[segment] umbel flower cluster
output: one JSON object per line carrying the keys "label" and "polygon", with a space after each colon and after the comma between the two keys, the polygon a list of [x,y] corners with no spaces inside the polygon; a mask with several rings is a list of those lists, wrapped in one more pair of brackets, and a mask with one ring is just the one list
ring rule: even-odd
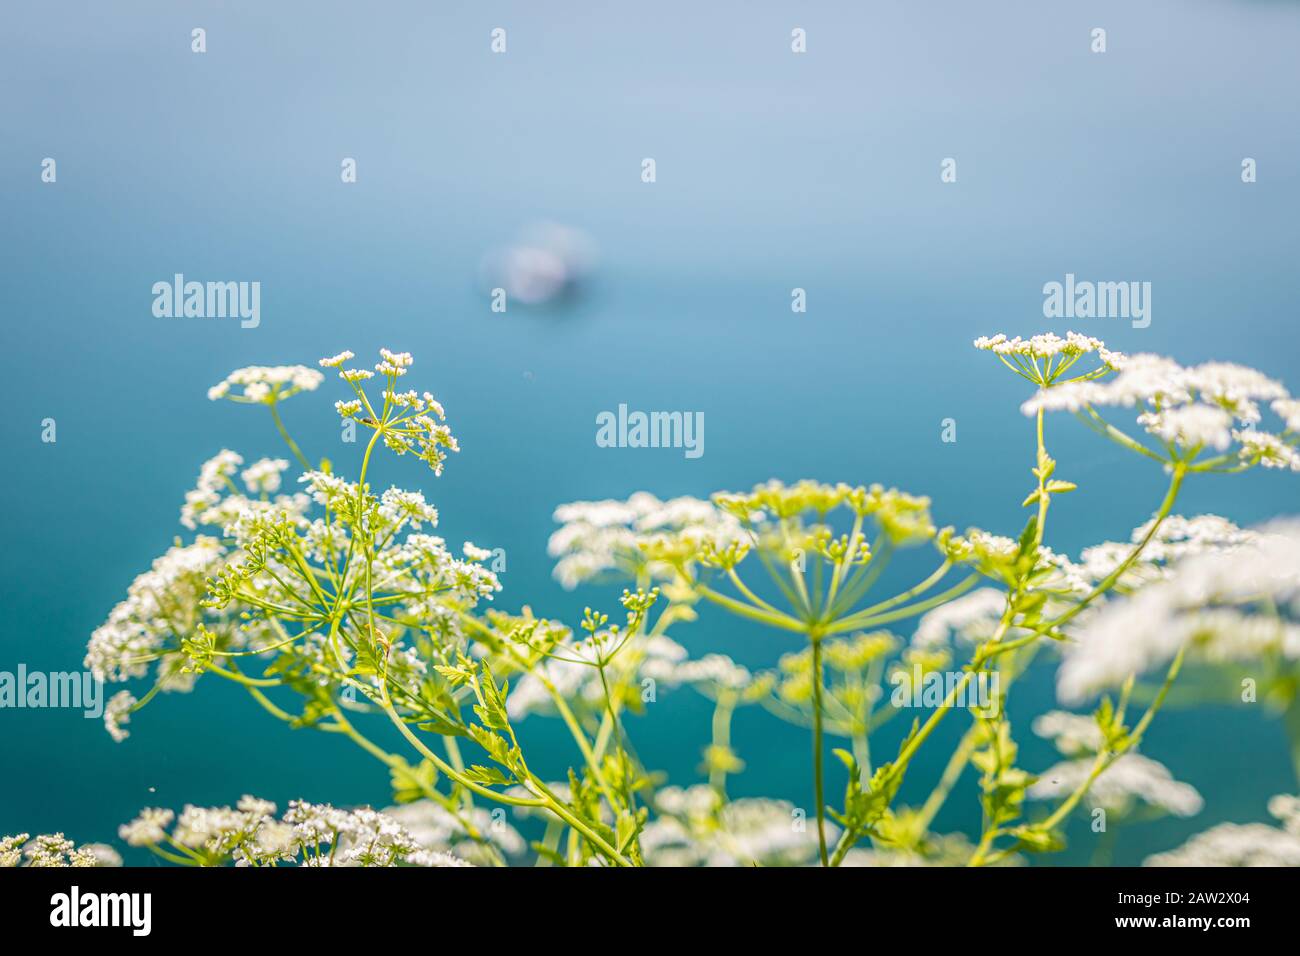
{"label": "umbel flower cluster", "polygon": [[[452,829],[434,824],[445,813],[434,804],[416,803],[384,813],[367,807],[345,811],[328,805],[293,800],[284,814],[276,817],[276,804],[246,795],[233,807],[198,807],[188,804],[179,815],[169,809],[147,808],[119,829],[119,838],[128,846],[146,848],[160,859],[184,866],[224,866],[392,867],[397,866],[454,867],[474,865],[456,852],[448,837]],[[26,833],[0,841],[0,866],[121,866],[121,856],[109,846],[93,845],[77,849],[59,833],[30,839]],[[403,815],[419,825],[414,832],[402,822]]]}
{"label": "umbel flower cluster", "polygon": [[[130,684],[105,707],[107,731],[122,741],[146,703],[215,679],[235,683],[272,719],[345,739],[385,766],[397,806],[381,813],[293,803],[285,814],[251,797],[230,808],[147,810],[120,832],[122,842],[187,865],[722,865],[1010,865],[1063,848],[1074,815],[1105,813],[1108,833],[1162,815],[1195,817],[1208,811],[1200,794],[1141,748],[1159,712],[1248,674],[1254,701],[1284,717],[1300,774],[1300,522],[1243,530],[1219,515],[1181,516],[1176,505],[1187,482],[1257,467],[1300,471],[1300,405],[1278,381],[1226,362],[1183,367],[1161,356],[1117,354],[1095,338],[1073,334],[982,338],[974,344],[1036,387],[1023,405],[1036,445],[1023,490],[1024,526],[1008,529],[936,527],[928,496],[871,483],[765,482],[748,490],[664,501],[649,493],[559,506],[549,549],[565,588],[615,588],[618,598],[570,623],[500,608],[491,552],[468,541],[456,550],[436,534],[440,514],[422,492],[368,484],[375,453],[418,458],[437,476],[458,444],[434,395],[398,387],[414,366],[410,355],[383,350],[372,372],[346,351],[318,363],[342,381],[336,413],[368,437],[355,476],[306,455],[286,430],[279,405],[325,384],[322,372],[304,366],[243,368],[209,391],[212,399],[266,408],[288,456],[252,461],[225,449],[203,464],[178,516],[188,534],[138,577],[90,640],[86,665],[107,681]],[[1049,453],[1048,422],[1065,410],[1166,477],[1162,499],[1133,509],[1133,535],[1068,555],[1049,546],[1049,516],[1078,485]],[[744,708],[807,730],[807,783],[801,801],[731,797],[728,782],[747,768],[732,742],[733,717]],[[631,741],[638,722],[672,718],[658,694],[698,692],[714,709],[696,780],[669,781]],[[1267,857],[1294,864],[1295,798],[1276,797],[1270,807],[1285,826],[1226,824],[1151,862],[1248,862]],[[773,629],[788,651],[754,670],[714,652],[692,658],[680,638],[701,615]],[[1062,751],[1056,766],[1023,767],[1014,727],[1030,721],[1012,692],[1030,666],[1055,667],[1060,702],[1078,710],[1038,714],[1032,728]],[[561,780],[540,775],[516,731],[525,720],[557,720],[574,747]],[[104,862],[107,852],[52,837],[6,839],[3,860]],[[933,823],[951,796],[973,784],[984,821],[976,833],[936,833]],[[943,721],[960,723],[960,735],[939,777],[927,781],[912,763]],[[929,561],[892,562],[908,548],[929,553]]]}

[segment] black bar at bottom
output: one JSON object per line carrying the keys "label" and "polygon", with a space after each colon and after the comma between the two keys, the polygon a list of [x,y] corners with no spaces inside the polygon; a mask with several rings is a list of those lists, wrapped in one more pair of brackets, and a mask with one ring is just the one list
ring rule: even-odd
{"label": "black bar at bottom", "polygon": [[1038,931],[1060,940],[1137,937],[1151,941],[1195,935],[1225,943],[1257,931],[1286,932],[1296,905],[1297,874],[1285,869],[1086,869],[1052,868],[984,869],[780,869],[607,871],[596,869],[331,869],[312,871],[231,869],[125,868],[0,870],[0,922],[6,934],[95,937],[125,941],[254,940],[269,937],[364,943],[416,934],[431,944],[455,942],[457,931],[476,926],[507,938],[520,933],[582,935],[582,922],[664,933],[666,943],[676,934],[728,942],[772,932],[775,924],[814,926],[817,940],[829,932],[868,934],[888,928],[940,944],[945,933],[974,940],[982,930],[1025,941]]}

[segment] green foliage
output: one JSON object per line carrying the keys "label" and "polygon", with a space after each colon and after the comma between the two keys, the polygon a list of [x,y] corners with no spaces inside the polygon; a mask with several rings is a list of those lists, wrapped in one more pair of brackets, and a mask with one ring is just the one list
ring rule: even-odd
{"label": "green foliage", "polygon": [[[1035,775],[1020,767],[1008,713],[1011,684],[1042,648],[1070,640],[1075,618],[1113,594],[1137,589],[1132,574],[1189,474],[1286,463],[1297,442],[1291,432],[1233,455],[1211,457],[1173,436],[1153,451],[1108,423],[1081,398],[1074,406],[1103,435],[1162,464],[1173,477],[1156,517],[1111,573],[1090,577],[1045,545],[1053,499],[1076,490],[1046,449],[1043,412],[1063,390],[1090,388],[1122,367],[1124,358],[1085,336],[997,337],[976,343],[1033,385],[1037,448],[1026,506],[1034,509],[1017,538],[935,527],[929,497],[875,484],[770,481],[743,492],[661,502],[643,492],[626,501],[566,505],[552,547],[563,583],[619,580],[624,622],[588,606],[576,625],[480,606],[501,589],[487,550],[466,542],[459,558],[431,530],[440,518],[421,493],[393,488],[377,496],[366,482],[376,448],[424,461],[436,476],[458,445],[434,396],[396,388],[412,357],[383,350],[376,370],[343,368],[351,352],[323,360],[352,393],[335,407],[345,424],[370,434],[354,483],[325,460],[314,470],[279,418],[279,404],[322,383],[321,372],[299,366],[241,369],[211,391],[212,397],[265,408],[303,471],[298,494],[278,493],[287,460],[262,460],[240,473],[241,457],[226,450],[206,463],[181,515],[196,537],[160,558],[93,638],[87,664],[113,681],[141,678],[153,667],[154,686],[140,701],[124,691],[106,709],[106,723],[120,740],[125,721],[158,693],[217,678],[235,682],[276,720],[346,738],[387,766],[396,803],[431,802],[481,861],[502,862],[479,800],[541,816],[547,835],[532,844],[538,864],[625,866],[676,860],[842,864],[852,852],[899,854],[899,861],[992,864],[1064,848],[1066,818],[1116,759],[1135,750],[1177,674],[1177,662],[1140,719],[1130,725],[1124,712],[1141,691],[1130,678],[1117,701],[1104,696],[1093,717],[1099,740],[1088,777],[1040,821],[1023,820]],[[760,846],[763,826],[798,834],[804,807],[727,798],[727,782],[747,767],[730,738],[733,714],[746,706],[810,730],[815,829],[804,842],[781,839],[779,856],[737,849]],[[708,781],[683,790],[640,760],[628,717],[655,719],[658,697],[686,685],[715,704],[700,771]],[[775,631],[791,644],[777,662],[756,673],[714,653],[692,660],[672,636],[695,622],[705,604]],[[561,720],[575,747],[563,782],[547,782],[530,767],[515,727],[532,713]],[[951,712],[967,721],[959,744],[923,803],[900,806],[899,791],[917,753]],[[912,723],[892,761],[872,767],[872,737],[908,706],[888,694],[942,677],[943,699]],[[974,846],[931,830],[935,816],[968,767],[978,773],[983,826]],[[927,543],[934,547],[924,575],[885,595],[874,593],[899,550]],[[826,736],[847,776],[841,807],[826,807]],[[1244,420],[1257,417],[1248,399],[1212,392],[1217,368],[1199,398]],[[1300,680],[1281,669],[1264,686],[1275,707],[1294,708]],[[251,840],[246,826],[231,844],[193,854],[200,864],[225,859]],[[962,695],[992,677],[1001,681],[990,707],[975,706]],[[1147,410],[1144,426],[1172,434],[1161,407]],[[919,619],[924,623],[910,644],[893,631]],[[1089,372],[1074,367],[1090,354],[1099,360]],[[377,373],[382,392],[366,391]],[[414,858],[405,846],[391,860]]]}

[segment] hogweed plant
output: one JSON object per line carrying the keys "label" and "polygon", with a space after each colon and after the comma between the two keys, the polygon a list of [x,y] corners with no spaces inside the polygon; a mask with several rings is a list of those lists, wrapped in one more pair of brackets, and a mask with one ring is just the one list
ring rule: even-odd
{"label": "hogweed plant", "polygon": [[[765,483],[744,492],[662,501],[650,494],[560,506],[549,548],[565,588],[615,582],[622,610],[588,608],[577,626],[492,606],[501,586],[487,562],[492,553],[467,541],[457,555],[434,533],[440,517],[421,492],[369,486],[375,453],[417,458],[437,476],[458,444],[433,394],[400,389],[412,356],[383,350],[373,371],[349,366],[350,351],[319,362],[345,385],[335,412],[369,437],[352,481],[326,460],[312,460],[288,433],[279,405],[322,386],[324,374],[306,366],[242,368],[211,390],[211,399],[264,407],[302,474],[287,484],[288,457],[250,462],[225,449],[204,464],[180,511],[189,532],[140,576],[90,641],[86,665],[107,681],[149,681],[143,693],[120,691],[104,710],[108,732],[122,741],[132,716],[162,693],[192,690],[200,679],[231,681],[277,721],[343,737],[387,768],[399,806],[382,814],[296,804],[280,819],[264,801],[185,812],[174,830],[170,811],[146,810],[120,837],[172,862],[198,865],[507,863],[525,853],[524,840],[500,815],[503,806],[542,832],[530,846],[535,865],[998,865],[1061,848],[1070,815],[1101,808],[1127,826],[1159,814],[1194,815],[1202,798],[1138,748],[1184,668],[1212,674],[1246,664],[1264,676],[1263,694],[1300,740],[1300,530],[1294,523],[1246,531],[1217,516],[1180,517],[1174,509],[1186,481],[1258,467],[1300,470],[1300,403],[1260,372],[1220,362],[1185,368],[1163,357],[1112,353],[1099,340],[1075,334],[977,340],[975,344],[1035,387],[1023,405],[1035,443],[1022,502],[1029,514],[1017,537],[935,526],[928,497],[873,484]],[[1099,543],[1073,559],[1048,547],[1048,517],[1077,484],[1048,451],[1049,413],[1065,411],[1167,474],[1168,488],[1129,541]],[[730,799],[727,781],[746,767],[731,738],[732,719],[750,707],[807,730],[813,814],[783,800]],[[701,749],[700,782],[674,785],[640,758],[632,732],[658,694],[690,687],[713,703],[711,733]],[[1039,774],[1022,767],[1009,713],[1010,690],[1045,648],[1059,657],[1058,694],[1069,705],[1102,695],[1094,714],[1042,714],[1034,730],[1056,742],[1065,761]],[[693,660],[676,638],[706,607],[785,634],[790,648],[770,669],[753,671],[715,652]],[[928,795],[914,807],[897,799],[916,756],[953,711],[969,720]],[[560,720],[575,749],[565,780],[545,780],[520,742],[517,726],[536,717]],[[932,823],[969,769],[976,778],[983,823],[974,836],[933,833]],[[99,859],[53,835],[5,840],[2,859]],[[878,593],[894,554],[923,545],[936,552],[929,571],[903,587]],[[929,707],[882,761],[872,737],[911,704]],[[1250,856],[1214,831],[1176,856]],[[827,737],[848,773],[843,796],[827,798]],[[1266,406],[1283,424],[1264,429]]]}
{"label": "hogweed plant", "polygon": [[[417,492],[393,488],[376,495],[366,481],[376,447],[419,458],[437,475],[457,444],[433,395],[397,389],[412,364],[411,355],[383,350],[374,371],[344,367],[352,352],[321,360],[321,367],[336,369],[352,396],[334,403],[338,415],[371,431],[355,483],[337,475],[328,461],[313,467],[286,430],[277,407],[288,398],[321,385],[322,373],[304,367],[244,368],[210,391],[209,397],[265,407],[304,471],[294,494],[280,491],[287,460],[259,460],[240,472],[243,458],[226,449],[204,465],[180,515],[186,527],[218,529],[172,549],[141,577],[91,641],[86,664],[109,681],[154,675],[153,687],[138,700],[124,690],[105,708],[109,731],[121,740],[128,718],[161,691],[190,689],[204,673],[240,684],[267,712],[295,727],[311,727],[346,737],[389,767],[397,793],[430,799],[452,814],[469,837],[491,852],[493,843],[476,821],[476,796],[519,808],[543,808],[578,836],[569,861],[594,857],[623,866],[640,860],[635,837],[646,817],[634,794],[641,785],[627,755],[614,708],[605,701],[611,729],[597,747],[581,737],[590,776],[564,797],[530,770],[513,731],[506,701],[512,674],[535,674],[563,712],[571,710],[540,666],[551,660],[580,663],[606,679],[613,659],[641,630],[659,592],[624,592],[627,624],[607,626],[608,615],[588,611],[581,642],[566,628],[533,617],[475,613],[501,586],[484,562],[491,554],[466,541],[460,558],[424,528],[437,526],[438,512]],[[362,733],[353,720],[357,713],[383,714],[415,752],[412,758],[389,752]],[[461,742],[476,745],[485,762],[469,764],[462,757]],[[595,806],[604,799],[616,810],[612,827]],[[282,690],[297,695],[290,707],[272,699]],[[383,392],[372,396],[366,384],[378,376]]]}
{"label": "hogweed plant", "polygon": [[[678,516],[694,512],[696,547],[682,551],[680,536],[665,543],[658,531],[663,519],[645,499],[569,506],[556,514],[567,525],[552,541],[562,582],[612,570],[644,578],[669,567],[673,584],[746,619],[803,636],[809,646],[788,664],[800,678],[792,695],[807,699],[813,742],[813,780],[822,864],[840,864],[860,839],[913,852],[923,849],[930,823],[968,762],[979,770],[985,823],[970,864],[1004,861],[1019,850],[1042,851],[1063,846],[1058,827],[1108,769],[1134,751],[1166,696],[1183,659],[1178,653],[1152,703],[1132,727],[1125,722],[1133,680],[1124,685],[1117,704],[1106,698],[1094,718],[1103,741],[1088,769],[1045,819],[1020,823],[1026,794],[1037,778],[1015,765],[1017,751],[1005,712],[1005,693],[1044,639],[1066,644],[1073,621],[1129,587],[1140,572],[1161,568],[1172,552],[1235,546],[1244,535],[1220,520],[1181,521],[1173,535],[1165,529],[1183,483],[1191,473],[1241,471],[1256,465],[1300,469],[1295,449],[1297,405],[1279,384],[1249,369],[1217,362],[1187,369],[1155,356],[1124,357],[1092,338],[1071,333],[1011,339],[1000,335],[975,342],[1038,389],[1021,409],[1035,421],[1034,482],[1022,504],[1033,511],[1017,541],[973,528],[964,535],[933,528],[927,499],[874,486],[768,483],[747,494],[718,493],[712,501],[731,526],[687,499],[669,503]],[[1072,409],[1103,436],[1162,464],[1171,479],[1165,497],[1128,547],[1095,549],[1079,565],[1043,545],[1049,509],[1054,498],[1078,487],[1058,475],[1045,438],[1045,412]],[[828,706],[822,648],[833,635],[872,628],[924,614],[917,637],[967,617],[966,626],[994,614],[963,670],[930,717],[907,733],[895,759],[872,770],[868,747],[875,682],[857,683],[875,655],[890,649],[890,635],[860,634],[859,667],[847,707],[837,698]],[[1002,678],[994,708],[972,708],[973,721],[928,800],[917,810],[891,806],[911,759],[979,675],[992,669]],[[930,539],[943,560],[930,576],[900,593],[860,608],[894,548]],[[824,813],[823,736],[834,712],[854,748],[835,751],[851,772],[842,810],[833,814],[843,828],[833,854],[828,855]],[[1138,423],[1150,438],[1145,444],[1105,419],[1098,408],[1140,405]],[[949,658],[920,640],[903,657],[911,669],[940,669]],[[769,602],[738,571],[752,552],[777,594]],[[1269,401],[1287,427],[1280,435],[1260,431],[1260,401]],[[954,568],[968,572],[959,582],[928,596]],[[982,578],[998,586],[964,595]],[[774,701],[789,704],[788,684]],[[834,523],[842,510],[849,530]]]}

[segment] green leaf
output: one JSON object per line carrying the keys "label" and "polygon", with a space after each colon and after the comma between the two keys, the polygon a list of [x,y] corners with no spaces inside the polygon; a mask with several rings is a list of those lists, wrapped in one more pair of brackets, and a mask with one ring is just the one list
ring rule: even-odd
{"label": "green leaf", "polygon": [[635,814],[631,814],[625,810],[619,812],[616,822],[616,834],[617,840],[615,845],[620,853],[625,851],[633,842],[639,834],[647,817],[646,811],[644,809]]}
{"label": "green leaf", "polygon": [[459,687],[466,684],[470,681],[472,674],[463,668],[449,665],[436,664],[433,669],[445,678],[455,687]]}
{"label": "green leaf", "polygon": [[507,766],[511,765],[511,748],[504,738],[478,725],[471,725],[469,729],[471,737],[485,750],[494,761]]}
{"label": "green leaf", "polygon": [[856,829],[866,829],[882,818],[887,811],[901,784],[901,775],[892,773],[892,764],[885,764],[876,770],[866,790],[860,792],[847,808],[847,815],[854,823]]}
{"label": "green leaf", "polygon": [[466,728],[462,725],[453,722],[445,716],[431,712],[426,720],[422,720],[416,726],[423,730],[443,736],[458,736],[463,737],[467,735]]}
{"label": "green leaf", "polygon": [[1018,546],[1018,558],[1023,558],[1033,554],[1035,550],[1035,543],[1037,528],[1037,516],[1035,515],[1030,517],[1019,539]]}
{"label": "green leaf", "polygon": [[1066,847],[1066,841],[1063,834],[1056,830],[1047,830],[1035,825],[1024,825],[1008,832],[1018,839],[1021,848],[1031,852],[1058,852]]}
{"label": "green leaf", "polygon": [[514,782],[514,778],[506,774],[499,768],[480,765],[474,765],[463,771],[463,776],[473,782],[486,786],[506,785]]}
{"label": "green leaf", "polygon": [[1037,467],[1032,469],[1032,473],[1037,477],[1044,479],[1049,478],[1054,471],[1056,466],[1056,461],[1049,456],[1045,451],[1040,448],[1037,457]]}
{"label": "green leaf", "polygon": [[505,694],[508,689],[508,684],[503,688],[499,688],[486,660],[480,664],[477,686],[477,696],[480,703],[473,708],[483,725],[491,729],[501,731],[508,730],[510,726],[505,703]]}
{"label": "green leaf", "polygon": [[302,714],[289,723],[295,729],[315,726],[324,718],[332,713],[333,709],[332,702],[327,703],[318,699],[311,699],[305,703]]}
{"label": "green leaf", "polygon": [[1094,717],[1105,743],[1105,748],[1112,750],[1121,750],[1128,746],[1129,740],[1129,733],[1122,720],[1115,710],[1109,696],[1104,696],[1101,701]]}
{"label": "green leaf", "polygon": [[390,768],[390,775],[394,798],[397,803],[409,803],[424,798],[429,790],[433,789],[438,777],[437,769],[431,761],[425,759],[417,766],[413,767],[404,760],[398,757],[399,762]]}

